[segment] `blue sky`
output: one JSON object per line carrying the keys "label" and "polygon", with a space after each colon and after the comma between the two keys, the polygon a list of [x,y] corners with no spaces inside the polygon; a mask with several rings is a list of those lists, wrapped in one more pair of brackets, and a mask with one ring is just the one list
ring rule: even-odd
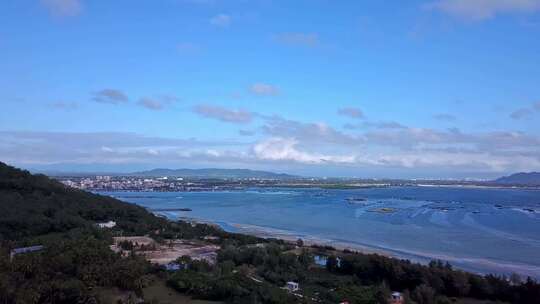
{"label": "blue sky", "polygon": [[380,1],[174,0],[149,1],[9,0],[0,2],[0,160],[25,168],[86,171],[128,171],[159,167],[189,167],[252,168],[320,176],[474,178],[487,178],[518,171],[540,171],[540,0],[434,0]]}

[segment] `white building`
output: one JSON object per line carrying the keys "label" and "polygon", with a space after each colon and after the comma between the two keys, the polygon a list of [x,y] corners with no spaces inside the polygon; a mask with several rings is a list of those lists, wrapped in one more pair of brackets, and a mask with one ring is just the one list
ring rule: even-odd
{"label": "white building", "polygon": [[288,283],[287,281],[285,288],[290,292],[294,292],[299,290],[299,284],[296,282],[289,281]]}
{"label": "white building", "polygon": [[100,228],[112,228],[116,226],[116,222],[114,221],[109,221],[107,222],[101,223],[97,223],[97,226]]}
{"label": "white building", "polygon": [[393,292],[391,295],[390,303],[393,304],[403,304],[403,297],[401,293],[399,292]]}
{"label": "white building", "polygon": [[10,252],[10,260],[13,260],[14,257],[19,254],[23,254],[28,253],[40,251],[44,249],[45,247],[41,245],[36,245],[38,246],[25,247],[12,249]]}

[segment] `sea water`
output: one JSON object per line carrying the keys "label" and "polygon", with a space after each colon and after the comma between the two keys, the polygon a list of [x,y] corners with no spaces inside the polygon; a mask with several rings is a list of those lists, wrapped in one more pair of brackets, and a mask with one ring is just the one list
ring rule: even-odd
{"label": "sea water", "polygon": [[151,209],[166,209],[189,208],[193,211],[162,211],[158,213],[172,219],[190,218],[216,223],[228,231],[289,238],[301,238],[331,245],[377,252],[421,262],[437,259],[448,261],[455,266],[472,272],[504,274],[516,273],[540,279],[540,190],[450,187],[388,187],[347,190],[253,188],[239,191],[199,192],[148,192],[144,193],[122,192],[101,192],[107,195]]}

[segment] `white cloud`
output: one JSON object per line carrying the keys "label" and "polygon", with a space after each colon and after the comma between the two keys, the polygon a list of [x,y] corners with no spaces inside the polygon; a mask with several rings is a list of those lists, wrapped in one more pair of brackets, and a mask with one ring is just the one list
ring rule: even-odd
{"label": "white cloud", "polygon": [[510,13],[528,13],[540,10],[540,0],[438,0],[427,4],[428,9],[436,10],[450,15],[456,17],[469,20],[478,21],[489,19],[501,14]]}
{"label": "white cloud", "polygon": [[80,14],[82,10],[82,3],[78,0],[41,0],[41,2],[49,11],[53,16],[62,17],[72,17],[76,16]]}
{"label": "white cloud", "polygon": [[291,138],[271,138],[256,144],[253,148],[254,153],[256,157],[265,160],[293,161],[303,163],[308,163],[317,164],[330,162],[337,163],[354,163],[354,156],[333,156],[314,153],[310,153],[298,150],[297,146],[299,141]]}
{"label": "white cloud", "polygon": [[456,172],[461,171],[465,172],[474,170],[486,172],[501,172],[525,170],[532,168],[538,168],[540,165],[540,160],[524,156],[516,155],[512,158],[501,156],[495,156],[488,153],[460,152],[432,152],[426,151],[421,153],[399,153],[381,155],[374,158],[375,164],[382,167],[399,167],[411,169],[433,168],[451,168]]}
{"label": "white cloud", "polygon": [[147,149],[147,151],[146,151],[149,155],[156,156],[160,154],[158,150],[154,149]]}
{"label": "white cloud", "polygon": [[0,155],[2,155],[2,161],[21,164],[54,164],[63,163],[80,164],[103,163],[148,163],[154,160],[173,161],[178,160],[178,150],[187,153],[187,157],[194,155],[198,157],[208,149],[213,149],[217,151],[226,151],[230,148],[246,147],[246,145],[238,142],[206,142],[193,139],[182,139],[144,136],[132,133],[110,132],[93,133],[67,132],[37,132],[15,131],[0,131]]}
{"label": "white cloud", "polygon": [[256,83],[252,85],[251,85],[249,89],[252,94],[259,96],[274,96],[279,95],[280,91],[278,87],[269,84],[261,83]]}
{"label": "white cloud", "polygon": [[107,152],[107,153],[111,152],[110,153],[114,152],[114,149],[111,148],[106,146],[102,146],[101,149],[102,152]]}
{"label": "white cloud", "polygon": [[226,14],[220,14],[215,16],[210,19],[210,24],[220,27],[227,27],[231,24],[232,20],[232,17]]}
{"label": "white cloud", "polygon": [[257,142],[204,142],[193,139],[180,139],[143,136],[131,133],[87,133],[0,131],[0,153],[2,161],[27,166],[69,164],[95,164],[143,164],[154,166],[191,164],[195,166],[206,165],[256,167],[270,169],[280,166],[299,166],[323,172],[327,169],[339,167],[352,171],[369,168],[377,172],[410,172],[440,176],[441,171],[450,172],[456,176],[465,176],[469,173],[490,172],[510,172],[540,169],[540,138],[516,132],[464,133],[457,130],[440,131],[418,128],[379,129],[375,132],[366,132],[354,137],[348,134],[337,132],[325,124],[302,123],[282,120],[277,127]]}
{"label": "white cloud", "polygon": [[[263,132],[272,138],[287,139],[289,140],[265,142],[267,147],[271,142],[275,148],[268,147],[269,154],[258,154],[266,159],[286,159],[316,163],[317,159],[331,161],[324,155],[347,155],[354,158],[354,166],[366,165],[384,167],[432,168],[431,169],[456,166],[455,171],[466,171],[472,168],[488,171],[512,171],[520,169],[531,170],[538,167],[540,160],[540,138],[519,132],[509,132],[465,133],[458,129],[438,130],[426,128],[411,128],[395,122],[387,123],[376,123],[368,122],[350,127],[354,128],[365,127],[370,129],[353,135],[346,132],[341,132],[323,123],[304,123],[270,116],[263,127]],[[531,167],[517,167],[517,159],[520,159],[520,166],[529,161]],[[515,157],[516,167],[511,166]],[[315,151],[309,153],[303,151]]]}
{"label": "white cloud", "polygon": [[[263,125],[253,124],[249,130],[240,130],[239,135],[250,136],[257,134],[256,138],[242,137],[236,142],[202,142],[198,140],[150,137],[129,133],[8,132],[0,130],[0,153],[5,161],[21,164],[81,163],[86,164],[96,163],[149,164],[186,163],[231,165],[240,164],[246,167],[260,166],[269,169],[273,166],[299,166],[322,171],[332,167],[345,167],[349,170],[367,168],[392,172],[403,172],[413,168],[412,172],[421,172],[440,176],[440,172],[452,172],[457,176],[471,172],[501,172],[508,173],[523,170],[540,170],[540,137],[522,132],[496,131],[492,132],[464,132],[456,128],[443,130],[439,129],[407,127],[396,122],[372,122],[368,120],[358,121],[355,131],[339,130],[323,122],[303,122],[285,119],[277,116],[266,116],[244,110],[235,110],[213,105],[198,105],[192,110],[202,117],[230,123],[247,124],[256,119]],[[528,106],[530,110],[536,111],[536,104]]]}
{"label": "white cloud", "polygon": [[307,123],[285,119],[280,117],[268,117],[266,123],[262,128],[265,133],[273,137],[277,137],[294,138],[302,142],[337,145],[342,145],[350,147],[364,143],[364,139],[360,138],[359,136],[347,134],[339,131],[324,123]]}
{"label": "white cloud", "polygon": [[219,157],[223,154],[218,151],[214,149],[209,149],[205,151],[206,154],[213,157]]}

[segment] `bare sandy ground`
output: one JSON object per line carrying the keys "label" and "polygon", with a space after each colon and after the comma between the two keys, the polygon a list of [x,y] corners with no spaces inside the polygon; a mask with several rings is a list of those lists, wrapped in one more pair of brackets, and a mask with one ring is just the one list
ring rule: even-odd
{"label": "bare sandy ground", "polygon": [[[151,238],[146,236],[136,236],[134,237],[115,237],[111,249],[116,252],[121,252],[125,255],[129,254],[129,253],[121,249],[118,244],[125,241],[129,241],[135,245],[135,250],[136,254],[142,255],[151,262],[156,264],[163,265],[170,263],[183,256],[188,256],[195,260],[204,260],[210,263],[215,263],[217,252],[220,248],[218,245],[208,244],[201,242],[195,242],[184,240],[175,240],[162,244],[160,244]],[[142,245],[146,248],[141,248]]]}

